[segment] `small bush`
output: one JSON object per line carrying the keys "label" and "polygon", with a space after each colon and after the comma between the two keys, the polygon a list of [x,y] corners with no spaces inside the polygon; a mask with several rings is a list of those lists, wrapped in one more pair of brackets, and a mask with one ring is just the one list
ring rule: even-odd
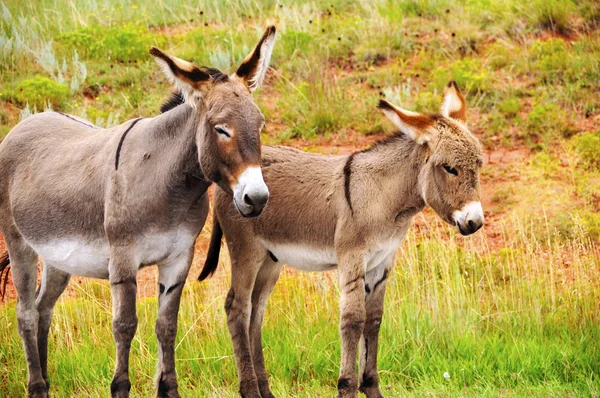
{"label": "small bush", "polygon": [[545,41],[535,41],[531,49],[531,55],[533,63],[533,69],[539,72],[545,83],[562,82],[565,70],[569,67],[570,55],[565,41],[561,39],[552,39]]}
{"label": "small bush", "polygon": [[499,111],[503,114],[508,117],[515,117],[521,109],[521,104],[518,98],[514,97],[510,97],[500,102],[498,107]]}
{"label": "small bush", "polygon": [[586,168],[591,169],[600,170],[600,133],[586,133],[575,138],[576,149],[582,165]]}
{"label": "small bush", "polygon": [[553,138],[560,137],[570,137],[574,132],[567,118],[566,112],[554,104],[549,103],[547,104],[538,104],[534,106],[532,110],[528,115],[526,121],[527,134],[526,138],[531,141],[532,137],[535,142],[538,138],[547,141]]}
{"label": "small bush", "polygon": [[94,58],[108,58],[123,62],[148,59],[148,48],[157,42],[163,42],[162,36],[155,36],[148,32],[147,28],[130,24],[119,28],[106,28],[96,25],[84,27],[72,32],[64,33],[57,38],[58,42],[68,47],[74,48],[85,57]]}
{"label": "small bush", "polygon": [[574,10],[574,4],[569,0],[535,0],[529,3],[530,6],[528,10],[529,16],[533,22],[537,24],[539,28],[552,31],[564,35],[569,34],[571,30],[570,25],[570,18],[572,17]]}
{"label": "small bush", "polygon": [[500,69],[511,64],[515,62],[515,52],[519,52],[519,48],[515,46],[507,47],[509,46],[502,42],[495,42],[487,48],[486,54],[489,58],[489,65],[494,69]]}
{"label": "small bush", "polygon": [[436,88],[444,87],[449,80],[455,80],[463,93],[472,94],[480,93],[490,89],[492,81],[488,72],[482,64],[480,60],[471,58],[464,58],[453,63],[447,67],[438,68],[432,71],[432,81]]}
{"label": "small bush", "polygon": [[35,107],[39,110],[44,109],[48,103],[55,108],[59,108],[67,98],[69,95],[69,88],[66,86],[48,78],[39,75],[32,78],[24,80],[16,87],[15,94],[15,99],[23,105],[28,103],[31,107]]}
{"label": "small bush", "polygon": [[562,214],[557,217],[557,229],[559,232],[560,236],[566,239],[572,239],[583,236],[586,236],[593,240],[600,240],[600,214],[593,212],[582,210],[583,211],[578,211],[573,214]]}

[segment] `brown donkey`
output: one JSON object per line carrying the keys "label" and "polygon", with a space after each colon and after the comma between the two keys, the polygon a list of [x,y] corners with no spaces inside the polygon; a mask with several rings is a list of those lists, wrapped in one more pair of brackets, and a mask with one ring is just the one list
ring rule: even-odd
{"label": "brown donkey", "polygon": [[[19,334],[23,340],[29,371],[28,394],[32,397],[48,397],[47,356],[48,335],[54,305],[73,275],[110,279],[113,313],[113,332],[116,345],[116,367],[111,387],[112,397],[127,397],[131,386],[128,373],[130,346],[137,328],[136,305],[136,272],[142,267],[156,263],[159,268],[159,312],[156,324],[156,334],[159,342],[158,395],[162,397],[178,397],[174,357],[174,345],[181,294],[192,259],[194,243],[204,224],[208,211],[207,187],[213,182],[230,195],[240,216],[257,216],[270,196],[260,169],[260,133],[265,121],[250,92],[262,84],[274,44],[275,27],[269,27],[255,49],[230,78],[215,69],[201,68],[152,48],[150,52],[182,93],[187,103],[157,117],[136,119],[110,129],[102,129],[78,118],[57,112],[46,112],[30,117],[15,127],[0,145],[0,231],[4,236],[10,258],[14,283],[18,294],[17,313]],[[43,260],[44,265],[41,285],[36,293],[37,256]],[[9,256],[0,261],[0,274],[7,271]]]}
{"label": "brown donkey", "polygon": [[209,276],[217,267],[222,234],[226,237],[232,265],[232,285],[225,304],[229,329],[232,337],[242,396],[248,398],[271,398],[261,345],[261,329],[267,300],[285,263],[303,271],[324,271],[339,267],[342,351],[341,366],[338,387],[340,397],[356,397],[358,385],[355,362],[360,341],[360,390],[369,397],[380,397],[377,370],[378,335],[382,318],[386,280],[394,264],[395,255],[415,215],[428,204],[447,222],[456,226],[463,235],[474,233],[483,225],[484,217],[479,196],[479,170],[482,165],[481,146],[465,125],[466,104],[455,83],[451,81],[446,89],[441,115],[427,116],[401,109],[385,101],[379,102],[379,108],[400,128],[400,132],[379,142],[370,148],[347,156],[327,156],[310,154],[286,147],[263,147],[262,161],[264,177],[272,196],[261,216],[244,220],[236,211],[227,192],[217,189],[215,193],[215,221],[208,257],[199,280]]}

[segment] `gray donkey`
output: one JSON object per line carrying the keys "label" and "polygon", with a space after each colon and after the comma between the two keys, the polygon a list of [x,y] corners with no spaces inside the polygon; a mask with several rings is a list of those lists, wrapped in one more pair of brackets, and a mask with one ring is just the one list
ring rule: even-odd
{"label": "gray donkey", "polygon": [[[159,342],[158,395],[162,397],[178,397],[174,357],[174,345],[181,294],[192,260],[195,240],[203,227],[208,211],[207,189],[212,181],[233,197],[234,206],[242,217],[259,216],[270,195],[261,174],[260,133],[265,121],[251,94],[263,81],[273,49],[276,28],[269,26],[258,44],[231,77],[214,69],[197,67],[188,62],[172,57],[153,47],[150,52],[184,97],[187,104],[152,118],[140,118],[110,129],[102,129],[78,118],[57,112],[46,112],[30,117],[17,125],[0,145],[0,231],[4,236],[10,257],[13,279],[18,294],[17,313],[19,334],[23,340],[29,371],[28,392],[31,397],[48,397],[47,356],[48,335],[54,305],[73,275],[109,279],[112,297],[114,338],[116,343],[116,367],[111,385],[112,397],[127,397],[131,386],[128,373],[130,347],[137,327],[136,304],[136,273],[142,267],[156,263],[159,268],[159,312],[156,324],[156,334]],[[41,284],[36,294],[37,256],[44,262]],[[5,255],[0,268],[6,272],[10,258]]]}
{"label": "gray donkey", "polygon": [[236,211],[227,192],[218,188],[215,193],[215,212],[213,232],[206,262],[199,279],[203,280],[216,270],[223,232],[226,238],[232,265],[232,284],[225,303],[229,330],[232,338],[242,397],[249,398],[271,398],[261,345],[261,329],[267,300],[285,263],[303,271],[323,271],[339,268],[342,352],[338,389],[340,397],[355,397],[357,393],[356,358],[360,342],[360,390],[369,397],[382,397],[378,384],[377,363],[378,335],[382,318],[386,280],[395,262],[395,255],[414,217],[428,203],[444,221],[456,226],[463,235],[472,234],[483,225],[484,220],[479,191],[479,171],[482,165],[481,146],[465,125],[466,103],[455,82],[450,82],[445,91],[441,115],[427,116],[401,109],[385,101],[379,102],[379,108],[400,128],[400,132],[365,150],[346,156],[327,156],[310,154],[286,147],[263,147],[262,161],[264,177],[272,196],[261,217],[243,220]]}

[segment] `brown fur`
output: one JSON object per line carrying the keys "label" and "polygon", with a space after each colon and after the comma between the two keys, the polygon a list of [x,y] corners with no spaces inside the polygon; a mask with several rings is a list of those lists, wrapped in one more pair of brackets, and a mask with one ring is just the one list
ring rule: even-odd
{"label": "brown fur", "polygon": [[[427,203],[445,220],[454,225],[453,212],[470,202],[479,201],[479,185],[478,181],[481,153],[477,140],[462,123],[455,121],[448,114],[425,118],[415,116],[400,121],[401,132],[367,149],[348,156],[327,156],[306,153],[286,147],[263,147],[263,174],[272,196],[262,215],[253,219],[242,219],[236,212],[227,193],[217,189],[215,193],[215,219],[226,238],[232,265],[232,282],[226,306],[229,327],[233,342],[242,396],[257,398],[272,397],[268,384],[262,351],[260,332],[267,299],[275,284],[286,258],[301,262],[299,256],[313,255],[320,270],[339,268],[342,352],[338,389],[340,397],[355,397],[359,387],[368,397],[382,397],[378,386],[377,365],[378,334],[382,318],[386,280],[394,264],[395,253],[410,225],[412,219]],[[208,276],[216,267],[219,247],[212,242],[202,277]],[[447,173],[443,167],[449,164],[460,170],[458,178]],[[355,363],[360,344],[360,386],[357,379]],[[474,232],[480,225],[468,231]],[[426,135],[428,140],[419,140]]]}

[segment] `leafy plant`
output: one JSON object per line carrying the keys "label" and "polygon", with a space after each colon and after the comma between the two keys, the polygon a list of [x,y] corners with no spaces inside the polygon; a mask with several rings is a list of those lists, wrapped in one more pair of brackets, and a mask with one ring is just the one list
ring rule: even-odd
{"label": "leafy plant", "polygon": [[18,84],[15,90],[15,99],[23,105],[27,104],[40,110],[45,108],[47,103],[56,108],[60,108],[69,95],[69,88],[65,85],[59,83],[49,78],[38,75],[32,78],[24,80]]}

